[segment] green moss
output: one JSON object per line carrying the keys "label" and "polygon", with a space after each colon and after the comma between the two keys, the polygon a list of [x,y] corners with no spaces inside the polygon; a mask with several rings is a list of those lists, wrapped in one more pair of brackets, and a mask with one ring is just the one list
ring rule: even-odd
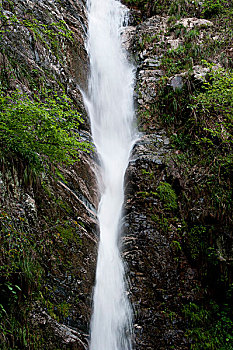
{"label": "green moss", "polygon": [[170,184],[166,182],[160,182],[159,186],[157,187],[156,192],[163,205],[166,210],[176,210],[178,207],[177,200],[177,196],[175,192]]}
{"label": "green moss", "polygon": [[163,233],[169,233],[167,232],[171,231],[170,221],[168,217],[167,219],[164,215],[152,214],[151,216],[151,220],[154,221],[159,228]]}
{"label": "green moss", "polygon": [[[56,227],[57,235],[61,237],[65,245],[71,242],[72,241],[78,242],[79,245],[83,244],[82,243],[82,241],[80,237],[78,232],[77,227],[72,227],[70,222],[63,222],[63,226],[59,225]],[[77,223],[76,226],[78,225]]]}

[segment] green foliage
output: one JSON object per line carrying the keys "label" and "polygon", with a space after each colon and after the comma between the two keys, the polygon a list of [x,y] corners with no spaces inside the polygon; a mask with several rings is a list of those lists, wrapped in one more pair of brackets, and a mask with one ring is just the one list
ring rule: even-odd
{"label": "green foliage", "polygon": [[30,232],[24,232],[25,218],[19,217],[15,222],[5,211],[0,211],[0,235],[2,248],[0,257],[1,265],[0,269],[2,278],[9,279],[10,276],[19,270],[21,275],[27,282],[29,289],[31,285],[39,285],[41,276],[40,270],[40,266],[34,261],[31,254],[33,250],[36,243]]}
{"label": "green foliage", "polygon": [[143,175],[149,175],[150,178],[153,178],[154,176],[153,172],[152,171],[148,171],[144,169],[142,169],[141,172]]}
{"label": "green foliage", "polygon": [[182,251],[182,247],[179,241],[173,240],[171,244],[171,246],[177,253]]}
{"label": "green foliage", "polygon": [[211,190],[213,203],[216,208],[223,208],[229,212],[232,205],[232,195],[231,182],[233,171],[233,156],[232,158],[233,135],[233,73],[222,69],[210,70],[209,76],[204,87],[204,91],[193,97],[193,101],[190,107],[192,111],[191,119],[195,127],[195,138],[193,142],[198,151],[201,150],[206,154],[205,161],[210,164],[210,168],[212,173],[207,184]]}
{"label": "green foliage", "polygon": [[205,143],[210,147],[215,145],[230,151],[233,141],[232,137],[233,125],[233,73],[229,71],[225,71],[224,69],[213,70],[208,73],[208,81],[205,82],[204,91],[193,97],[193,103],[191,106],[194,116],[198,114],[198,118],[200,125],[203,129],[203,137],[197,142]]}
{"label": "green foliage", "polygon": [[1,156],[17,156],[25,160],[30,166],[34,167],[37,171],[41,171],[47,167],[49,163],[57,164],[62,162],[69,165],[78,159],[78,152],[82,150],[87,151],[90,146],[85,142],[80,142],[77,129],[82,120],[80,116],[72,107],[71,100],[65,95],[60,96],[56,95],[51,97],[47,96],[43,102],[37,99],[32,100],[28,97],[17,92],[7,96],[3,91],[0,90],[0,146]]}
{"label": "green foliage", "polygon": [[225,0],[205,0],[201,2],[197,0],[154,0],[156,1],[148,0],[125,0],[125,3],[133,7],[135,7],[141,10],[143,16],[145,15],[150,16],[159,14],[160,15],[165,15],[175,16],[176,18],[185,17],[198,17],[211,18],[215,16],[225,12],[226,7],[228,7],[230,2],[228,2]]}
{"label": "green foliage", "polygon": [[187,149],[187,147],[190,143],[191,136],[183,132],[181,132],[177,134],[175,133],[171,136],[171,140],[174,147],[180,149],[178,150],[183,150]]}
{"label": "green foliage", "polygon": [[207,231],[206,227],[205,227],[201,225],[194,225],[188,232],[185,239],[186,243],[187,246],[190,253],[191,258],[196,261],[200,256],[204,254],[206,247],[207,242],[208,240]]}
{"label": "green foliage", "polygon": [[188,323],[188,327],[186,332],[186,336],[192,341],[191,346],[191,350],[204,350],[208,349],[213,350],[228,350],[233,348],[233,322],[230,316],[229,308],[225,306],[221,309],[216,303],[210,302],[208,308],[192,303],[185,305],[183,311],[185,316]]}
{"label": "green foliage", "polygon": [[[166,72],[166,76],[169,77],[184,71],[192,71],[192,66],[200,64],[200,60],[214,60],[219,55],[218,60],[225,66],[232,67],[232,60],[231,55],[227,54],[226,48],[231,46],[233,35],[233,31],[231,30],[232,24],[232,18],[233,8],[230,4],[228,9],[224,3],[224,12],[218,17],[213,20],[215,31],[219,35],[215,36],[213,34],[213,27],[208,25],[192,29],[184,26],[178,22],[179,16],[172,15],[169,19],[168,24],[169,25],[168,30],[164,35],[172,35],[172,39],[181,39],[181,44],[176,48],[170,48],[169,45],[164,42],[157,43],[161,48],[164,51],[162,59],[162,66]],[[216,1],[211,1],[215,7]]]}
{"label": "green foliage", "polygon": [[[6,346],[2,349],[16,349],[24,347],[27,348],[28,342],[34,343],[34,335],[30,333],[29,326],[27,320],[27,308],[33,295],[36,290],[40,289],[43,271],[41,266],[36,258],[35,249],[37,243],[31,232],[25,229],[25,219],[21,217],[12,219],[7,213],[1,210],[0,213],[0,240],[1,244],[0,261],[0,297],[1,301],[0,308],[0,342]],[[20,304],[24,304],[19,317],[18,310]]]}
{"label": "green foliage", "polygon": [[205,0],[203,3],[203,8],[202,13],[205,18],[211,18],[211,17],[216,15],[224,11],[226,3],[226,1],[224,0],[214,0],[216,1],[210,0]]}
{"label": "green foliage", "polygon": [[[18,320],[15,316],[11,315],[5,315],[4,323],[0,324],[0,334],[1,350],[17,350],[26,349],[41,350],[45,345],[41,334],[33,332],[30,328],[28,320],[25,324],[22,320]],[[1,303],[0,306],[1,308]]]}
{"label": "green foliage", "polygon": [[[166,182],[160,182],[156,190],[156,192],[150,191],[151,192],[143,191],[138,192],[136,193],[144,198],[149,198],[158,197],[161,202],[164,209],[169,211],[173,211],[177,209],[178,207],[177,200],[177,196],[175,192],[170,184]],[[144,175],[149,175],[149,179],[153,181],[154,175],[154,174],[143,169],[142,171]]]}
{"label": "green foliage", "polygon": [[[44,340],[38,327],[33,328],[28,319],[33,305],[40,305],[48,314],[59,322],[64,322],[66,318],[70,315],[70,304],[62,298],[54,298],[53,279],[47,276],[47,268],[52,273],[58,274],[60,269],[66,269],[71,276],[75,268],[77,272],[77,267],[74,267],[75,263],[67,252],[67,245],[74,247],[74,254],[76,258],[77,249],[82,243],[79,233],[79,227],[82,223],[71,219],[67,220],[67,203],[64,203],[53,196],[46,196],[46,206],[44,210],[49,217],[47,218],[41,217],[36,219],[41,223],[40,230],[33,223],[29,223],[25,217],[16,217],[0,209],[0,241],[1,245],[0,258],[0,340],[1,344],[5,344],[4,350],[9,349],[31,349],[38,350],[44,348]],[[40,190],[40,201],[44,195],[42,187]],[[39,203],[37,203],[37,209],[39,209]],[[57,221],[54,221],[54,215]]]}
{"label": "green foliage", "polygon": [[162,214],[162,216],[159,212],[159,214],[152,214],[151,217],[152,221],[154,221],[158,226],[163,233],[169,233],[167,232],[171,231],[170,222],[171,221],[167,218]]}
{"label": "green foliage", "polygon": [[[229,250],[226,246],[232,229],[232,210],[233,198],[232,194],[233,164],[232,147],[233,133],[233,75],[232,71],[233,65],[231,48],[233,35],[232,26],[232,1],[191,1],[167,1],[147,1],[142,10],[144,15],[152,14],[170,15],[168,32],[159,33],[155,38],[145,36],[138,39],[138,49],[142,50],[154,47],[153,55],[161,55],[162,68],[165,73],[156,87],[157,95],[152,106],[146,106],[141,112],[142,122],[147,123],[145,130],[152,130],[154,120],[160,121],[160,126],[166,127],[175,150],[166,170],[172,177],[177,175],[179,210],[178,214],[186,222],[179,232],[183,234],[182,245],[178,236],[169,244],[177,262],[182,247],[191,264],[196,266],[202,281],[202,287],[207,287],[205,292],[232,306],[232,300],[226,298],[226,290],[232,278],[232,265]],[[191,349],[233,350],[233,331],[232,312],[225,307],[209,305],[205,299],[206,307],[191,304],[186,307],[185,312],[187,323],[187,337],[192,340]],[[149,175],[144,172],[148,181],[148,189],[140,194],[151,213],[151,218],[160,232],[168,235],[175,232],[177,225],[171,218],[172,213],[167,210],[163,197],[168,198],[167,193],[159,195],[159,191],[150,185]],[[195,17],[212,19],[213,26],[186,28],[176,21],[181,17]],[[206,81],[194,78],[192,66],[201,65],[208,67],[209,72],[206,76]],[[179,73],[182,78],[183,88],[173,90],[170,78]],[[166,40],[166,35],[175,39],[180,39],[181,45],[175,49],[171,48]],[[204,59],[210,62],[219,62],[222,68],[218,69],[201,61]],[[168,169],[172,163],[172,170]]]}
{"label": "green foliage", "polygon": [[15,12],[15,8],[10,4],[13,13],[9,15],[9,13],[6,14],[0,6],[0,19],[1,23],[0,28],[0,42],[4,35],[5,35],[10,31],[9,27],[24,27],[28,28],[33,35],[35,40],[40,40],[46,48],[51,50],[56,56],[58,59],[62,58],[60,54],[61,42],[63,38],[63,40],[73,41],[73,34],[71,30],[69,30],[67,25],[65,21],[61,20],[57,22],[53,22],[46,24],[43,23],[37,19],[31,14],[27,15],[25,19],[19,18]]}
{"label": "green foliage", "polygon": [[[199,194],[212,200],[205,206],[215,209],[215,215],[222,211],[226,218],[231,216],[232,198],[233,158],[232,153],[233,127],[233,74],[230,70],[218,69],[202,61],[209,69],[206,81],[198,89],[190,91],[191,82],[188,77],[186,84],[181,90],[173,90],[165,85],[164,89],[160,91],[159,102],[159,106],[160,116],[162,123],[172,130],[171,140],[175,148],[182,152],[187,152],[186,157],[182,160],[186,165],[183,174],[188,171],[191,178],[194,167],[206,168],[205,175],[201,177],[197,190]],[[179,165],[181,155],[177,154],[175,159]]]}
{"label": "green foliage", "polygon": [[[57,232],[57,236],[61,237],[62,241],[63,239],[64,244],[69,244],[70,242],[75,240],[76,241],[81,245],[82,244],[82,240],[81,239],[77,233],[77,227],[71,227],[70,223],[68,220],[67,222],[63,222],[62,226],[58,224],[56,227]],[[79,223],[75,222],[75,226],[78,226],[78,224]]]}
{"label": "green foliage", "polygon": [[128,6],[136,7],[137,8],[143,12],[143,14],[146,10],[149,2],[148,0],[124,0],[124,1],[127,5]]}
{"label": "green foliage", "polygon": [[177,18],[183,17],[194,16],[198,17],[201,13],[202,8],[200,2],[196,0],[195,1],[191,0],[154,0],[156,1],[148,0],[125,0],[125,4],[126,3],[131,6],[136,7],[142,12],[142,16],[150,16],[159,14],[160,15],[164,15],[164,14],[172,16],[173,14]]}
{"label": "green foliage", "polygon": [[159,186],[158,186],[156,191],[159,198],[163,204],[164,208],[167,210],[176,210],[178,206],[177,201],[177,196],[175,192],[170,184],[166,182],[160,182]]}
{"label": "green foliage", "polygon": [[200,32],[196,29],[192,30],[188,30],[181,24],[177,24],[170,27],[170,32],[172,32],[174,37],[177,38],[182,37],[182,43],[178,47],[174,49],[168,47],[162,58],[162,65],[166,72],[166,76],[169,77],[184,71],[191,71],[193,66],[198,63],[203,59],[212,54],[214,49],[218,44],[217,40],[213,42],[214,47],[211,46],[212,40],[208,36],[207,32],[203,31],[202,37],[201,41],[208,42],[208,48],[204,45],[200,45]]}
{"label": "green foliage", "polygon": [[65,301],[61,302],[60,304],[55,302],[55,303],[51,301],[40,292],[40,297],[43,308],[45,308],[46,312],[54,319],[59,322],[63,321],[69,316],[70,312],[70,305]]}
{"label": "green foliage", "polygon": [[61,39],[65,39],[68,40],[73,41],[73,33],[68,29],[66,24],[64,20],[60,20],[59,22],[52,22],[49,24],[44,24],[40,22],[37,19],[33,18],[32,19],[22,20],[19,21],[19,24],[28,28],[33,31],[35,38],[36,39],[42,42],[47,48],[52,50],[55,55],[59,58],[60,51],[59,53],[60,43]]}

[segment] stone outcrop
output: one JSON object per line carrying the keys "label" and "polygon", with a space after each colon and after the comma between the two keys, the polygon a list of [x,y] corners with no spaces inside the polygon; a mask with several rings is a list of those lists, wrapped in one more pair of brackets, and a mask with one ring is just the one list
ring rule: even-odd
{"label": "stone outcrop", "polygon": [[[182,239],[178,231],[182,225],[178,208],[170,212],[163,208],[162,200],[157,191],[161,183],[169,183],[178,193],[182,185],[182,175],[169,163],[174,150],[170,145],[170,140],[165,130],[161,128],[156,110],[155,103],[158,97],[158,89],[159,83],[166,73],[163,67],[162,59],[168,48],[176,49],[182,42],[182,37],[177,40],[169,30],[167,17],[154,16],[136,27],[126,28],[123,37],[124,46],[128,50],[132,60],[135,59],[137,67],[137,82],[135,96],[139,126],[142,133],[133,150],[126,176],[126,192],[124,225],[125,237],[123,237],[124,247],[123,254],[127,263],[130,279],[130,295],[135,308],[135,349],[160,350],[173,349],[179,350],[190,349],[189,339],[185,336],[186,326],[183,309],[188,302],[197,302],[202,295],[198,290],[200,283],[197,270],[191,266],[182,248]],[[186,76],[181,74],[167,80],[168,87],[172,89],[182,89],[186,81]],[[206,69],[199,67],[193,67],[193,79],[197,80],[207,73]],[[182,25],[191,26],[202,26],[201,20],[187,19]],[[211,26],[212,22],[206,21],[205,25]]]}
{"label": "stone outcrop", "polygon": [[[41,349],[87,349],[91,304],[96,258],[96,214],[98,199],[96,176],[98,169],[94,152],[87,154],[81,152],[79,161],[71,167],[60,166],[56,171],[52,168],[50,173],[38,178],[27,169],[20,159],[1,160],[0,179],[0,204],[1,214],[19,237],[12,238],[11,246],[16,245],[23,252],[18,256],[22,261],[21,279],[13,275],[8,283],[19,284],[18,299],[23,303],[21,307],[30,311],[25,320],[20,321],[23,328],[26,321],[26,331],[37,335],[41,342],[36,345]],[[65,92],[71,99],[85,121],[82,127],[81,139],[91,142],[90,129],[83,103],[80,89],[85,90],[87,83],[88,60],[85,48],[85,40],[87,25],[85,4],[81,1],[66,0],[62,1],[54,1],[20,0],[12,2],[1,0],[0,73],[4,78],[5,87],[9,92],[17,89],[33,98],[37,94],[49,91]],[[10,340],[0,337],[0,342],[5,342],[6,346],[12,347],[16,346],[17,334]],[[3,302],[8,298],[7,293],[2,289]],[[28,302],[23,301],[26,297]],[[5,239],[2,235],[1,240]]]}
{"label": "stone outcrop", "polygon": [[[203,35],[203,31],[208,32],[209,36],[216,40],[214,32],[212,32],[213,23],[207,20],[195,18],[184,18],[171,25],[168,17],[155,16],[147,19],[136,27],[131,26],[126,29],[123,34],[123,43],[125,47],[131,53],[131,59],[136,61],[137,69],[137,81],[135,101],[138,106],[137,110],[141,129],[145,123],[145,130],[148,130],[148,125],[146,125],[146,115],[145,111],[150,111],[157,98],[158,88],[159,82],[167,75],[164,69],[162,60],[167,50],[176,50],[183,47],[184,35],[182,32],[187,33],[193,29],[198,30],[199,40],[199,45],[202,45]],[[185,72],[169,78],[168,85],[171,85],[173,89],[182,88],[185,82],[187,76],[191,77],[198,82],[202,81],[209,69],[196,64],[189,72]],[[175,34],[176,29],[180,31],[181,35],[177,38]],[[153,129],[153,124],[156,125],[155,121],[149,127]],[[142,118],[139,117],[142,113]],[[153,115],[149,117],[153,118]]]}
{"label": "stone outcrop", "polygon": [[181,249],[181,239],[179,234],[180,223],[176,213],[172,213],[177,219],[169,221],[164,220],[169,214],[161,214],[160,200],[156,194],[157,189],[161,181],[166,182],[171,180],[166,168],[166,160],[172,151],[169,145],[169,140],[164,130],[159,130],[156,134],[144,135],[135,146],[126,176],[126,198],[124,224],[126,235],[123,239],[124,245],[124,256],[129,269],[130,283],[130,295],[135,308],[135,337],[136,349],[168,349],[173,348],[182,350],[190,348],[188,341],[184,336],[186,328],[182,311],[183,305],[198,299],[197,288],[199,284],[197,271],[191,267]]}
{"label": "stone outcrop", "polygon": [[[43,310],[39,310],[38,313],[34,312],[30,316],[30,321],[33,327],[37,327],[39,326],[43,328],[45,332],[53,335],[53,338],[56,338],[56,342],[59,344],[59,348],[62,349],[69,347],[69,349],[78,350],[86,350],[87,348],[86,344],[80,339],[80,335],[77,331],[62,324],[60,324],[50,316]],[[55,339],[50,339],[53,340]]]}
{"label": "stone outcrop", "polygon": [[[61,349],[71,348],[76,349],[86,349],[88,338],[88,334],[91,306],[91,299],[96,261],[96,246],[97,242],[96,231],[97,220],[96,215],[98,197],[95,173],[99,171],[96,164],[89,156],[83,155],[78,163],[71,168],[60,168],[60,172],[63,176],[63,180],[54,180],[49,176],[44,179],[43,185],[39,183],[26,186],[22,181],[18,164],[10,164],[8,170],[1,169],[0,200],[1,215],[5,217],[9,224],[13,228],[11,246],[21,250],[23,255],[19,257],[24,265],[21,280],[16,276],[11,278],[12,283],[20,285],[19,300],[27,296],[28,300],[27,307],[31,309],[28,321],[28,327],[36,333],[41,335],[46,341],[47,349],[55,349],[58,344]],[[32,296],[39,287],[40,298]],[[46,319],[45,323],[41,322],[41,318]]]}
{"label": "stone outcrop", "polygon": [[87,27],[86,10],[83,1],[37,1],[33,0],[21,1],[20,0],[13,3],[6,1],[2,1],[3,11],[2,10],[1,24],[6,32],[0,36],[1,44],[0,60],[1,64],[1,74],[5,74],[5,80],[10,90],[16,88],[30,94],[35,93],[39,85],[41,90],[46,89],[54,90],[65,89],[66,93],[76,102],[80,111],[84,112],[80,89],[85,89],[86,85],[88,61],[85,46],[85,38]]}

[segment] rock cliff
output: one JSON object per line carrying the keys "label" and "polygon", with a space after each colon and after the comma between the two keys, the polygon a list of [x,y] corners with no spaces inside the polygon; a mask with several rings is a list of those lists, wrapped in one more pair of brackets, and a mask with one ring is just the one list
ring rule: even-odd
{"label": "rock cliff", "polygon": [[[197,131],[197,124],[210,129],[214,128],[213,115],[211,122],[206,118],[203,124],[200,115],[192,116],[191,103],[200,97],[209,81],[225,74],[229,68],[230,56],[228,52],[226,62],[220,60],[217,41],[222,30],[216,19],[212,21],[202,18],[158,15],[149,18],[135,27],[128,27],[123,34],[123,41],[131,59],[137,62],[135,98],[139,129],[143,133],[134,148],[126,176],[126,186],[124,254],[128,265],[131,279],[130,294],[135,306],[135,337],[136,349],[199,349],[211,346],[216,349],[226,342],[229,328],[222,320],[223,315],[230,315],[222,305],[224,301],[231,304],[230,290],[232,269],[231,257],[233,239],[229,232],[232,211],[228,202],[229,210],[225,210],[225,204],[221,205],[221,199],[231,193],[231,171],[226,171],[222,181],[213,166],[213,158],[219,168],[224,167],[222,161],[218,162],[223,157],[228,158],[229,146],[223,148],[217,140],[221,155],[216,150],[213,142],[209,149],[203,142],[202,147],[195,146],[201,143],[206,129]],[[221,192],[219,205],[214,204],[214,198],[219,190],[209,178],[221,181]],[[222,335],[211,340],[219,322],[221,322]],[[209,65],[201,61],[204,52]],[[221,245],[220,240],[229,244],[226,252],[225,244]],[[207,313],[204,321],[202,312]]]}
{"label": "rock cliff", "polygon": [[[89,155],[82,151],[79,156],[79,161],[72,166],[62,166],[51,168],[49,173],[34,175],[23,158],[1,157],[1,171],[0,199],[1,207],[1,243],[3,247],[1,254],[2,273],[1,278],[1,307],[2,333],[0,337],[4,349],[16,348],[51,349],[63,348],[86,349],[90,315],[91,297],[94,278],[96,251],[96,214],[98,195],[95,174],[99,171],[93,151]],[[85,5],[80,1],[46,1],[0,1],[1,17],[1,40],[0,61],[1,86],[10,93],[17,89],[21,95],[26,94],[32,99],[51,91],[68,95],[76,109],[81,113],[84,120],[80,132],[82,140],[91,141],[89,127],[82,100],[80,89],[86,89],[88,60],[84,44],[87,24]]]}

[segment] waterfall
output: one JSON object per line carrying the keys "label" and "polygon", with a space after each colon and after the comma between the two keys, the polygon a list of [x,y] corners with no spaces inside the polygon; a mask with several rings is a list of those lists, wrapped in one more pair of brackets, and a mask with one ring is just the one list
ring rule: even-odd
{"label": "waterfall", "polygon": [[85,100],[91,122],[92,135],[97,150],[101,165],[101,198],[99,206],[98,215],[100,230],[100,235],[93,302],[93,310],[91,322],[90,350],[132,350],[132,313],[131,306],[126,293],[124,264],[122,260],[119,247],[120,225],[124,195],[124,176],[128,164],[130,152],[135,140],[136,134],[134,124],[133,93],[134,73],[133,68],[128,62],[124,51],[121,46],[120,30],[127,19],[127,9],[117,0],[89,0],[88,7],[89,28],[87,46],[90,62],[90,73],[88,95]]}

